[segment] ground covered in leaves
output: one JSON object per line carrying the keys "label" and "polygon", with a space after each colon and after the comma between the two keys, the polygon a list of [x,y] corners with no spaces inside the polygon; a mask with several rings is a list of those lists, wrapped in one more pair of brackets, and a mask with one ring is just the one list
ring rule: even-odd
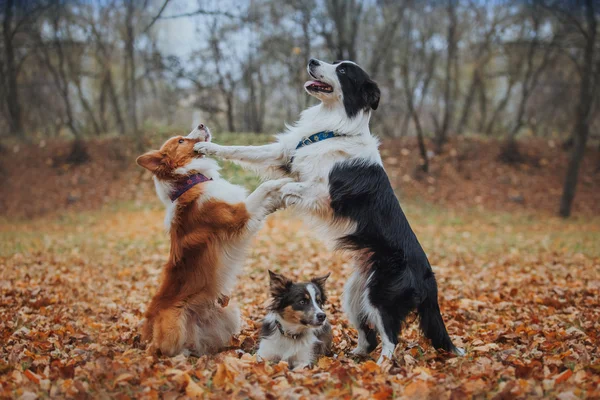
{"label": "ground covered in leaves", "polygon": [[[550,216],[550,201],[540,200],[540,210],[534,211],[529,199],[542,199],[561,179],[549,176],[557,167],[548,164],[533,149],[527,164],[482,167],[482,176],[473,175],[483,156],[469,152],[471,144],[456,144],[426,178],[414,172],[415,156],[411,147],[389,146],[384,149],[388,172],[398,188],[404,208],[437,274],[442,312],[454,342],[468,351],[464,358],[436,353],[418,331],[414,315],[403,330],[394,360],[380,367],[375,364],[379,348],[365,361],[350,356],[357,336],[342,313],[340,301],[344,283],[352,271],[348,259],[331,252],[290,210],[272,215],[255,240],[233,299],[243,309],[244,329],[227,350],[214,357],[158,358],[147,355],[138,336],[143,310],[156,289],[170,245],[162,227],[163,213],[153,195],[149,176],[125,165],[135,152],[108,142],[99,142],[90,162],[79,166],[69,165],[59,156],[41,158],[35,181],[26,177],[33,173],[6,162],[19,155],[34,158],[35,151],[23,147],[4,160],[3,169],[40,184],[21,187],[13,176],[3,178],[12,189],[1,194],[5,214],[0,223],[0,398],[72,397],[83,398],[132,397],[173,399],[182,397],[229,398],[402,398],[461,399],[470,397],[503,399],[524,398],[600,398],[600,220],[592,191],[598,179],[588,163],[583,172],[575,218],[566,221]],[[321,358],[312,370],[289,371],[286,365],[257,362],[255,355],[260,321],[267,305],[268,268],[302,279],[332,271],[328,284],[330,303],[325,307],[334,328],[334,358]],[[232,180],[252,187],[257,180],[228,165],[224,171]],[[525,172],[530,168],[547,180],[532,181]],[[510,190],[522,190],[525,200],[513,199]],[[444,199],[443,206],[433,203],[437,192]],[[19,202],[27,203],[26,212],[17,212]],[[44,148],[64,149],[58,145],[44,144]]]}
{"label": "ground covered in leaves", "polygon": [[[0,375],[0,397],[126,397],[169,398],[201,396],[209,398],[392,398],[462,398],[473,396],[502,399],[540,397],[567,399],[600,397],[600,222],[598,218],[569,222],[551,218],[449,212],[427,205],[409,203],[405,207],[437,273],[443,314],[454,342],[468,350],[463,359],[436,353],[418,332],[413,316],[402,333],[395,360],[381,368],[374,363],[379,349],[367,360],[353,359],[349,353],[357,338],[341,311],[340,300],[343,284],[352,269],[346,258],[330,253],[289,210],[271,217],[256,239],[234,297],[243,310],[244,328],[228,350],[214,357],[155,358],[147,355],[139,342],[138,329],[144,307],[157,287],[160,271],[168,252],[168,241],[162,229],[162,211],[154,207],[128,204],[93,212],[2,225],[0,255]],[[267,267],[302,279],[332,271],[329,287],[331,303],[326,308],[333,325],[335,358],[322,358],[312,370],[291,372],[286,365],[258,362],[254,355],[260,322],[267,300]]]}

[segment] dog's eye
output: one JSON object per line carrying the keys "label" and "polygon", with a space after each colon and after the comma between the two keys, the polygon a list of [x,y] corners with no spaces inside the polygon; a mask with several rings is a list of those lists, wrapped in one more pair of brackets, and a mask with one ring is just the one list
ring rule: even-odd
{"label": "dog's eye", "polygon": [[183,139],[179,139],[178,143],[180,144],[184,143],[185,140]]}
{"label": "dog's eye", "polygon": [[306,304],[306,300],[302,299],[304,300],[300,300],[299,304],[301,305],[305,305]]}
{"label": "dog's eye", "polygon": [[341,74],[345,74],[346,73],[345,68],[341,68],[339,70],[338,68],[338,72]]}

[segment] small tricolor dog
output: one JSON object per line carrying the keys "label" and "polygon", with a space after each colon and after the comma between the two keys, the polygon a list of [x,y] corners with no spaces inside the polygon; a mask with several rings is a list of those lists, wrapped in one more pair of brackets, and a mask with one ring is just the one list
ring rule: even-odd
{"label": "small tricolor dog", "polygon": [[229,343],[232,335],[239,331],[241,321],[239,309],[228,301],[245,256],[251,237],[259,230],[265,217],[281,206],[280,188],[291,180],[268,181],[259,186],[250,196],[246,196],[245,189],[230,183],[219,176],[219,167],[215,160],[197,156],[192,149],[196,143],[210,141],[211,135],[207,127],[200,125],[186,137],[178,136],[170,139],[158,150],[149,152],[137,158],[138,164],[152,172],[157,194],[166,207],[165,224],[170,236],[171,247],[168,261],[164,267],[161,285],[147,309],[141,338],[150,342],[149,351],[173,357],[185,350],[191,354],[198,355],[216,352]]}
{"label": "small tricolor dog", "polygon": [[330,275],[314,278],[310,282],[296,283],[283,275],[269,271],[270,279],[270,291],[272,297],[269,312],[263,321],[258,355],[264,359],[277,362],[282,361],[288,362],[290,368],[302,368],[311,364],[323,355],[330,355],[331,351],[332,337],[331,327],[323,310],[323,306],[326,301],[325,282]]}

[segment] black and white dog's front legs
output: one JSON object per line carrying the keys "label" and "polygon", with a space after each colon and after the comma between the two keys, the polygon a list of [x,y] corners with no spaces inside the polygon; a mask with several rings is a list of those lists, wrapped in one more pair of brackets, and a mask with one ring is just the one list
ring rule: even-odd
{"label": "black and white dog's front legs", "polygon": [[194,147],[195,152],[209,156],[214,156],[240,164],[244,167],[249,168],[254,170],[264,177],[269,178],[281,178],[289,176],[285,167],[288,163],[288,159],[283,148],[279,143],[275,143],[259,146],[223,146],[210,142],[199,142]]}

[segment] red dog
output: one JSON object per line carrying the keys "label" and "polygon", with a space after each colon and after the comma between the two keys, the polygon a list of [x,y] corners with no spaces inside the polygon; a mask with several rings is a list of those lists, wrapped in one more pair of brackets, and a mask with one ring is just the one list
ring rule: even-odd
{"label": "red dog", "polygon": [[196,143],[210,140],[210,132],[203,124],[186,137],[179,136],[171,138],[157,151],[152,151],[139,157],[136,162],[153,173],[157,194],[167,208],[165,223],[170,235],[171,245],[169,259],[164,268],[162,283],[146,311],[142,338],[150,342],[150,352],[159,351],[166,356],[175,356],[185,349],[196,355],[212,353],[227,345],[232,335],[240,330],[240,316],[238,308],[228,304],[228,298],[242,265],[251,237],[259,230],[265,217],[281,206],[281,195],[279,189],[291,180],[287,179],[265,182],[247,197],[244,189],[220,178],[216,161],[202,157],[198,158],[192,149]]}

